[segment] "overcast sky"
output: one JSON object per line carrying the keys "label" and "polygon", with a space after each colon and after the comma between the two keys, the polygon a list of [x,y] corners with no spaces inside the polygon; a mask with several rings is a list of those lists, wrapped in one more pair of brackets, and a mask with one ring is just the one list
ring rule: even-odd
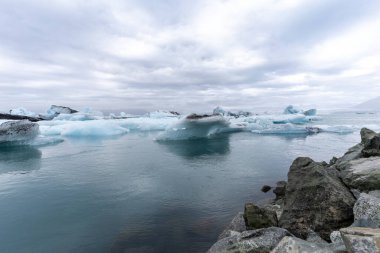
{"label": "overcast sky", "polygon": [[162,1],[140,0],[90,0],[45,0],[0,0],[0,111],[22,106],[34,110],[45,110],[51,104],[62,104],[78,108],[89,106],[99,109],[123,109],[127,111],[163,109],[177,110],[183,112],[209,110],[218,105],[233,109],[254,109],[260,107],[283,106],[290,103],[321,108],[331,107],[340,108],[356,104],[380,95],[380,0],[248,0],[244,1],[230,0],[170,0]]}

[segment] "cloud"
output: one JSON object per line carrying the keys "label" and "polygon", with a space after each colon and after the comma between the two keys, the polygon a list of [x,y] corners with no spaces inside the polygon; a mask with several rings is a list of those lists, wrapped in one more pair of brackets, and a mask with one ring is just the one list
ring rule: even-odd
{"label": "cloud", "polygon": [[78,107],[91,106],[101,109],[152,110],[159,108],[176,110],[184,112],[208,110],[217,105],[252,110],[259,107],[283,106],[289,103],[312,105],[320,107],[347,107],[371,98],[380,92],[380,38],[377,32],[380,22],[380,4],[375,1],[333,0],[314,1],[282,0],[234,1],[230,0],[190,1],[169,0],[165,1],[132,0],[128,1],[84,1],[15,1],[5,0],[0,11],[0,86],[1,92],[0,108],[5,110],[18,106],[25,106],[37,110],[43,110],[53,102]]}

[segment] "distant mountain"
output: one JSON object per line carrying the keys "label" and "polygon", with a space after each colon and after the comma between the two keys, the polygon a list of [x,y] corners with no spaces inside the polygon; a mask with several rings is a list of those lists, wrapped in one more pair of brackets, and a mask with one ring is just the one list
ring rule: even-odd
{"label": "distant mountain", "polygon": [[356,109],[364,110],[375,111],[380,111],[380,96],[375,98],[362,103],[354,107]]}

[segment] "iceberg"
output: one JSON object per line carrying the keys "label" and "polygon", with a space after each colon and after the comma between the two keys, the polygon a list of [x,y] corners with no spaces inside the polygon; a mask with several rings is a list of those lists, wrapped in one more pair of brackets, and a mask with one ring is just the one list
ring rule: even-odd
{"label": "iceberg", "polygon": [[77,138],[82,137],[106,137],[110,136],[121,135],[129,132],[130,130],[120,125],[118,122],[110,120],[104,120],[82,121],[58,121],[54,120],[49,122],[40,122],[40,131],[42,135],[46,136],[50,136],[59,135],[67,137],[73,137]]}
{"label": "iceberg", "polygon": [[159,118],[174,117],[178,117],[181,115],[177,112],[173,111],[167,111],[160,110],[152,112],[146,114],[145,116],[151,118]]}
{"label": "iceberg", "polygon": [[50,109],[48,110],[48,114],[52,115],[57,114],[69,114],[76,113],[79,111],[70,108],[68,107],[63,106],[51,105]]}
{"label": "iceberg", "polygon": [[290,123],[285,123],[287,124],[275,125],[271,125],[258,126],[258,129],[251,130],[252,133],[261,134],[313,134],[321,132],[321,129],[317,127],[313,127],[307,126],[306,127],[302,126],[296,126]]}
{"label": "iceberg", "polygon": [[9,121],[5,122],[0,125],[0,143],[2,142],[6,142],[23,141],[32,139],[36,137],[39,133],[39,125],[36,123],[31,122],[27,120],[22,120],[20,121]]}
{"label": "iceberg", "polygon": [[306,110],[304,113],[304,115],[309,116],[316,116],[317,114],[317,110],[315,109],[308,109],[310,110]]}
{"label": "iceberg", "polygon": [[244,117],[248,117],[252,115],[252,113],[244,111],[239,111],[236,113],[229,111],[228,111],[223,108],[219,106],[213,110],[213,115],[219,115],[227,117],[233,117],[237,118],[242,116]]}
{"label": "iceberg", "polygon": [[286,107],[284,111],[284,114],[296,114],[303,113],[303,110],[295,106],[291,105],[290,105]]}
{"label": "iceberg", "polygon": [[207,138],[219,133],[226,131],[230,124],[223,116],[219,115],[203,115],[191,114],[175,123],[171,126],[163,133],[156,140],[185,140],[192,139]]}
{"label": "iceberg", "polygon": [[291,105],[290,105],[286,107],[284,111],[284,114],[302,114],[306,116],[316,116],[317,114],[317,110],[313,108],[314,109],[309,109],[305,111],[298,107]]}
{"label": "iceberg", "polygon": [[29,111],[26,109],[22,107],[14,109],[12,109],[10,110],[10,114],[13,115],[25,116],[32,117],[36,117],[37,115],[36,113]]}

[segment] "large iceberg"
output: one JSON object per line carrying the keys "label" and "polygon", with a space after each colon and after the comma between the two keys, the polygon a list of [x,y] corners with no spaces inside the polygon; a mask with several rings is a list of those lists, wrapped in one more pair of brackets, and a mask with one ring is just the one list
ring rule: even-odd
{"label": "large iceberg", "polygon": [[192,139],[207,138],[216,134],[224,132],[226,128],[228,128],[230,124],[223,116],[217,115],[203,115],[191,114],[175,123],[171,126],[167,128],[165,132],[160,135],[157,139],[160,140],[183,140]]}
{"label": "large iceberg", "polygon": [[38,135],[39,131],[39,125],[36,123],[31,122],[26,120],[22,120],[20,121],[11,121],[5,122],[0,125],[0,143],[4,142],[23,141],[32,139],[36,137]]}

